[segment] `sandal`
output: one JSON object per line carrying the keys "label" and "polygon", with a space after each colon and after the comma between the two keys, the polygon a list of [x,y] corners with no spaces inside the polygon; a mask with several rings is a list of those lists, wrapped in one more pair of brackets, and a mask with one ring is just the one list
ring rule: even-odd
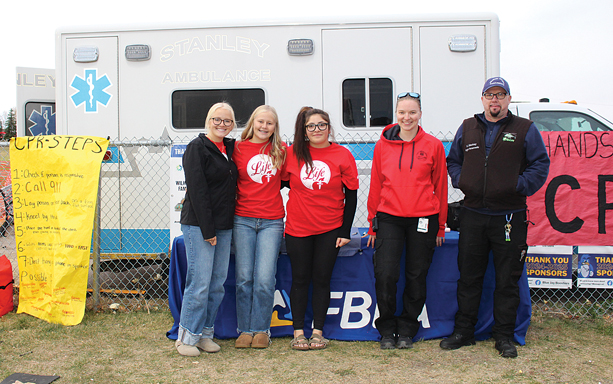
{"label": "sandal", "polygon": [[309,340],[309,349],[313,350],[317,350],[324,349],[328,346],[329,342],[330,341],[322,336],[324,335],[315,334],[315,332]]}
{"label": "sandal", "polygon": [[304,335],[305,334],[301,334],[292,339],[290,343],[290,347],[295,350],[309,350],[310,348],[309,342]]}

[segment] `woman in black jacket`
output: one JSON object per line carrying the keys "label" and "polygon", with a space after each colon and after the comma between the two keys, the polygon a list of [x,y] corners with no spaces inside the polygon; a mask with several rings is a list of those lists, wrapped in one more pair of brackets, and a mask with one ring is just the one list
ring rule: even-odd
{"label": "woman in black jacket", "polygon": [[210,108],[205,123],[207,134],[201,134],[189,143],[183,156],[183,164],[187,189],[181,215],[181,227],[184,237],[188,269],[181,311],[178,338],[175,344],[178,353],[185,356],[198,356],[201,350],[208,352],[217,352],[221,348],[213,340],[214,331],[213,327],[217,312],[224,295],[224,284],[228,271],[235,204],[237,169],[231,159],[235,141],[226,137],[235,126],[235,119],[232,107],[225,103],[217,103]]}

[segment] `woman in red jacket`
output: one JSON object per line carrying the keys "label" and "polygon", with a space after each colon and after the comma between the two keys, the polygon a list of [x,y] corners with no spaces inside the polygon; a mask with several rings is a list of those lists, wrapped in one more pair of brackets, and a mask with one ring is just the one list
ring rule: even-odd
{"label": "woman in red jacket", "polygon": [[[291,342],[291,348],[300,350],[325,348],[329,342],[322,334],[330,299],[330,280],[339,249],[350,241],[350,231],[354,216],[357,202],[357,190],[359,186],[356,162],[349,150],[335,143],[330,142],[331,129],[329,115],[322,110],[304,107],[298,115],[295,127],[294,144],[289,148],[282,179],[289,182],[290,191],[287,205],[286,234],[286,246],[292,269],[292,285],[290,293],[290,301],[293,320],[294,338]],[[305,338],[304,329],[309,287],[313,283],[312,297],[313,321],[314,327],[310,341]]]}
{"label": "woman in red jacket", "polygon": [[[420,94],[409,92],[398,95],[396,110],[397,123],[386,127],[375,147],[372,164],[370,189],[368,200],[368,217],[370,224],[368,246],[375,245],[374,267],[377,302],[380,315],[375,324],[381,335],[380,349],[412,348],[412,340],[419,328],[418,318],[423,308],[426,297],[426,279],[435,246],[440,246],[444,240],[447,211],[447,174],[444,148],[440,140],[426,133],[419,125],[421,114]],[[406,283],[403,295],[403,309],[401,315],[396,317],[396,285],[399,278],[400,260],[406,246],[405,275]]]}

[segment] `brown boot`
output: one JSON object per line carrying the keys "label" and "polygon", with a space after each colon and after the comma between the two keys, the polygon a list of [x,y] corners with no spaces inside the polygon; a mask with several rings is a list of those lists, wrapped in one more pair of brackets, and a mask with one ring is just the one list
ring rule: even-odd
{"label": "brown boot", "polygon": [[253,336],[251,334],[243,332],[240,335],[236,340],[235,344],[235,348],[250,348],[252,345]]}
{"label": "brown boot", "polygon": [[261,333],[256,333],[253,338],[251,345],[252,348],[267,348],[271,345],[271,341],[269,335],[265,332],[259,332]]}

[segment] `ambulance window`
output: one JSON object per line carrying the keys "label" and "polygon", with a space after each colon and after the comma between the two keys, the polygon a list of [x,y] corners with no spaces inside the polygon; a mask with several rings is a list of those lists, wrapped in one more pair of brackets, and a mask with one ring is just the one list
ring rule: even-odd
{"label": "ambulance window", "polygon": [[25,104],[25,136],[53,135],[56,134],[55,107],[55,102],[29,102]]}
{"label": "ambulance window", "polygon": [[393,96],[392,83],[390,79],[386,78],[379,78],[375,79],[369,79],[370,87],[369,91],[370,105],[370,127],[383,127],[391,123],[393,118]]}
{"label": "ambulance window", "polygon": [[530,118],[535,124],[540,131],[610,131],[611,128],[590,116],[580,112],[559,110],[557,111],[534,111],[530,113]]}
{"label": "ambulance window", "polygon": [[245,125],[254,109],[261,105],[265,104],[265,95],[263,89],[219,89],[217,90],[181,90],[173,92],[172,97],[172,120],[174,129],[203,129],[208,109],[214,104],[221,101],[229,103],[234,110],[237,122],[237,126],[241,127]]}
{"label": "ambulance window", "polygon": [[382,127],[392,122],[393,116],[393,96],[392,81],[388,78],[371,78],[369,79],[361,78],[359,79],[347,79],[343,81],[342,89],[343,93],[343,124],[347,127]]}
{"label": "ambulance window", "polygon": [[348,127],[362,127],[366,126],[365,118],[366,110],[366,102],[365,79],[348,79],[343,82],[343,124]]}

